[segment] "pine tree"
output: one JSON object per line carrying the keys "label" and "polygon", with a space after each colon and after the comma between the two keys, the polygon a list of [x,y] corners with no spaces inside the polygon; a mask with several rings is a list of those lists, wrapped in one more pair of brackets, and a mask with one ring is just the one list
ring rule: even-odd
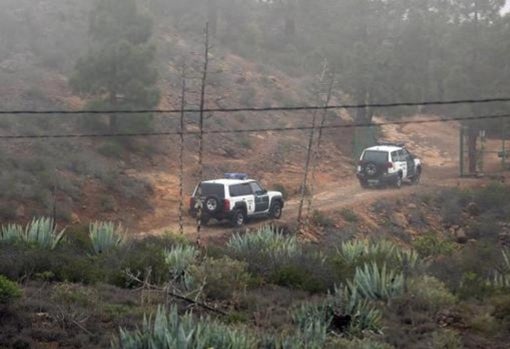
{"label": "pine tree", "polygon": [[[159,91],[156,84],[158,76],[154,63],[155,57],[155,47],[149,43],[152,33],[153,24],[149,17],[139,12],[135,0],[99,0],[91,14],[89,33],[92,43],[91,47],[86,56],[78,60],[74,74],[71,80],[71,85],[76,92],[90,98],[88,106],[97,109],[127,109],[152,108],[158,105],[159,99]],[[123,116],[120,120],[115,113],[109,116],[109,128],[110,132],[131,131],[150,128],[150,117],[137,115]]]}

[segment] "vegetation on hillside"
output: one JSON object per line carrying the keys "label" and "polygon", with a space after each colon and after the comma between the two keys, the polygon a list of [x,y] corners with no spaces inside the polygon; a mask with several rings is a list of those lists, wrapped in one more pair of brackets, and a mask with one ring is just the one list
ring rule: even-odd
{"label": "vegetation on hillside", "polygon": [[[5,307],[0,310],[12,315],[1,326],[0,345],[59,342],[61,346],[130,348],[145,347],[152,343],[158,348],[188,348],[217,346],[235,348],[393,348],[423,347],[474,348],[479,346],[503,348],[510,329],[509,306],[510,264],[502,227],[508,226],[508,187],[494,184],[482,189],[447,193],[453,201],[445,202],[443,193],[436,197],[418,197],[424,208],[434,200],[445,208],[430,208],[429,212],[448,224],[449,210],[459,210],[463,220],[459,223],[471,240],[466,244],[443,232],[427,233],[415,237],[411,243],[389,239],[393,232],[385,227],[378,239],[348,239],[338,243],[313,244],[301,241],[291,232],[268,227],[233,235],[225,245],[211,245],[205,250],[199,250],[182,238],[170,235],[110,243],[115,226],[110,223],[97,223],[84,230],[67,229],[64,238],[51,250],[4,233],[0,242],[0,275],[21,282],[23,293],[5,278],[0,280]],[[36,313],[44,317],[45,334],[38,332],[39,324],[15,334],[9,328]],[[105,248],[97,248],[99,235],[105,235]],[[35,292],[39,293],[38,302],[29,297]],[[492,222],[496,224],[490,229],[479,228]]]}

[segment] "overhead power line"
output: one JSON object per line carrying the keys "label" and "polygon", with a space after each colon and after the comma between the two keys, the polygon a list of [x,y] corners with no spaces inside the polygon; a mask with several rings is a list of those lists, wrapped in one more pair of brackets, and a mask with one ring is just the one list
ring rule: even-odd
{"label": "overhead power line", "polygon": [[[510,102],[510,97],[500,98],[474,99],[436,101],[414,102],[383,103],[361,104],[347,104],[323,106],[306,106],[284,107],[224,108],[207,108],[202,110],[203,113],[224,113],[247,112],[264,112],[287,111],[303,111],[326,110],[351,109],[372,108],[387,108],[402,107],[425,106],[459,105],[474,104],[483,104],[503,102]],[[187,109],[155,109],[123,110],[77,110],[73,111],[69,110],[0,110],[0,115],[81,115],[112,114],[123,114],[127,115],[138,114],[179,114],[183,112],[188,113],[200,113],[202,109],[192,108]]]}
{"label": "overhead power line", "polygon": [[[118,133],[90,134],[75,134],[19,135],[1,135],[0,140],[18,140],[41,139],[99,138],[130,137],[153,137],[179,135],[183,134],[188,135],[200,135],[200,131],[165,131],[163,132]],[[359,123],[347,124],[327,125],[319,128],[323,130],[334,129],[341,129],[371,127],[395,125],[421,124],[434,123],[440,123],[458,121],[483,120],[503,119],[510,118],[510,114],[498,114],[491,115],[468,117],[434,118],[418,120],[408,120],[390,121],[378,123]],[[311,130],[315,126],[296,126],[294,127],[249,128],[245,129],[221,130],[204,130],[202,134],[225,134],[248,133],[283,132]]]}

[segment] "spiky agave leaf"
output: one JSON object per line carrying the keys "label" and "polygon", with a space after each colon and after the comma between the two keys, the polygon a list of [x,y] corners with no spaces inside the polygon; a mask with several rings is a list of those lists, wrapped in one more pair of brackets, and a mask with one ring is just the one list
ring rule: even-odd
{"label": "spiky agave leaf", "polygon": [[199,251],[196,247],[189,245],[183,245],[179,244],[171,247],[172,248],[164,250],[165,262],[169,268],[171,274],[174,279],[184,279],[190,267],[196,262],[199,255]]}
{"label": "spiky agave leaf", "polygon": [[14,242],[18,241],[23,240],[23,235],[24,233],[23,228],[21,225],[13,224],[9,224],[7,225],[2,227],[0,234],[0,241],[10,242]]}
{"label": "spiky agave leaf", "polygon": [[26,243],[38,246],[42,248],[50,249],[54,249],[62,239],[66,229],[57,232],[56,226],[52,218],[44,217],[38,218],[33,218],[31,222],[27,224],[23,233],[22,238]]}
{"label": "spiky agave leaf", "polygon": [[348,282],[348,286],[352,292],[355,290],[363,297],[373,300],[382,300],[386,301],[396,296],[400,295],[403,291],[404,279],[402,273],[398,273],[392,270],[388,270],[385,263],[381,268],[374,262],[370,264],[366,264],[361,268],[357,267],[354,277],[352,281]]}
{"label": "spiky agave leaf", "polygon": [[302,252],[296,237],[284,234],[281,230],[268,226],[260,228],[255,233],[239,234],[234,234],[226,245],[237,254],[241,256],[254,251],[257,251],[266,255],[272,259],[286,258],[295,256]]}
{"label": "spiky agave leaf", "polygon": [[93,250],[96,254],[105,253],[114,248],[120,245],[124,242],[125,231],[120,223],[116,225],[112,222],[101,222],[97,221],[90,224],[89,229],[89,236],[92,243]]}

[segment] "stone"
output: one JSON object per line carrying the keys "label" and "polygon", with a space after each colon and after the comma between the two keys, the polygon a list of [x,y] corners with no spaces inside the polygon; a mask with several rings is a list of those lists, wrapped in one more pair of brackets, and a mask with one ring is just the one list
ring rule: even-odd
{"label": "stone", "polygon": [[456,230],[454,234],[456,241],[461,244],[464,244],[468,242],[468,239],[466,234],[465,232],[462,228],[457,230]]}
{"label": "stone", "polygon": [[390,218],[391,223],[401,228],[407,228],[409,224],[409,223],[405,215],[401,213],[395,212]]}

